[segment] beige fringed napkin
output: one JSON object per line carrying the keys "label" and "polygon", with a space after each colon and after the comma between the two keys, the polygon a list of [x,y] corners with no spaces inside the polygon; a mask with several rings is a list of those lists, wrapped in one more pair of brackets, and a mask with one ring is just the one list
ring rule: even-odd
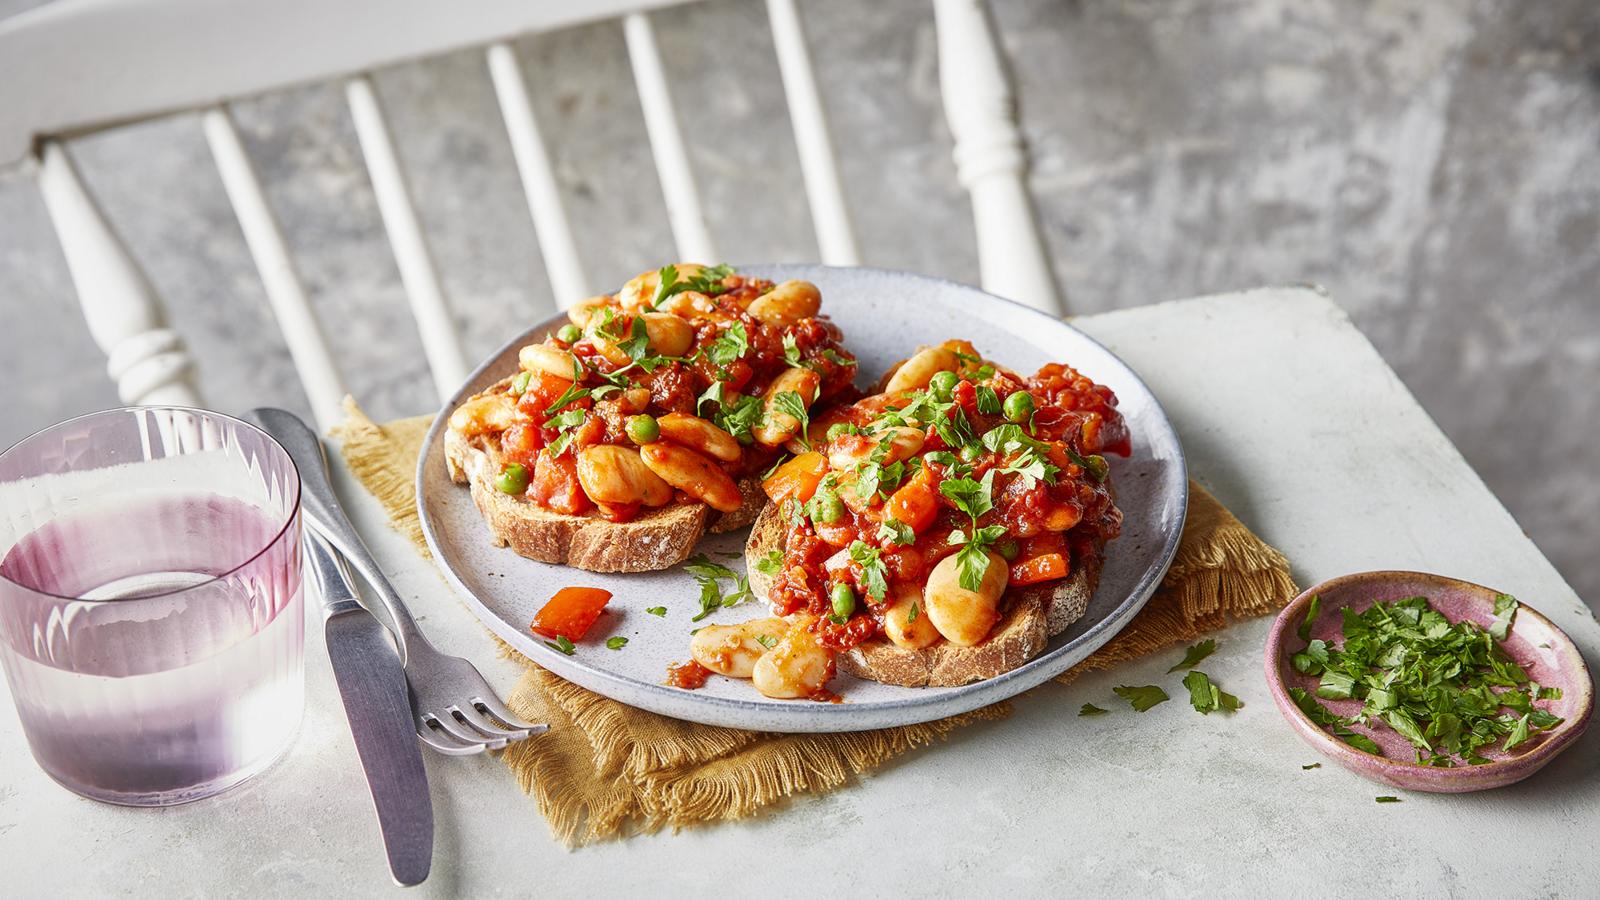
{"label": "beige fringed napkin", "polygon": [[[500,756],[539,805],[557,839],[575,845],[636,832],[742,818],[796,793],[832,790],[854,777],[967,724],[1007,716],[1007,703],[923,725],[845,734],[785,735],[697,725],[635,709],[580,688],[535,665],[502,643],[502,650],[527,670],[507,701],[524,718],[551,724],[548,734],[512,746]],[[1221,628],[1231,620],[1261,615],[1278,609],[1297,592],[1283,555],[1256,537],[1204,489],[1192,483],[1189,512],[1176,559],[1156,595],[1126,629],[1102,649],[1059,678],[1065,682],[1085,671],[1103,669]],[[431,417],[415,417],[377,426],[347,398],[347,420],[334,431],[351,472],[388,508],[393,525],[427,555],[415,506],[413,479],[416,460]]]}

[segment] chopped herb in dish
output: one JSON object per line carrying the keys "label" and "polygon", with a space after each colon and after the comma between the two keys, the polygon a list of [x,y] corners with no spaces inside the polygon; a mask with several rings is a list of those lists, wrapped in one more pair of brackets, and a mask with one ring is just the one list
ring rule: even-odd
{"label": "chopped herb in dish", "polygon": [[1380,803],[1397,803],[1402,802],[1400,798],[1391,795],[1375,796],[1375,802]]}
{"label": "chopped herb in dish", "polygon": [[1313,763],[1311,764],[1302,765],[1302,770],[1308,770],[1317,769],[1321,767],[1321,763]]}
{"label": "chopped herb in dish", "polygon": [[558,635],[554,642],[546,641],[545,645],[559,652],[570,656],[574,654],[575,650],[575,644],[563,635]]}
{"label": "chopped herb in dish", "polygon": [[646,608],[646,613],[659,617],[665,617],[667,610],[665,606],[656,606]]}
{"label": "chopped herb in dish", "polygon": [[[1495,601],[1495,620],[1487,629],[1471,621],[1451,622],[1422,596],[1375,604],[1360,614],[1343,608],[1342,645],[1313,639],[1289,661],[1298,674],[1319,678],[1314,697],[1301,687],[1290,688],[1290,695],[1312,721],[1363,752],[1383,755],[1375,741],[1350,726],[1389,727],[1413,745],[1417,764],[1443,767],[1490,762],[1483,752],[1498,747],[1503,752],[1513,751],[1564,721],[1536,703],[1560,696],[1547,693],[1501,648],[1513,625],[1518,603],[1508,595],[1500,595]],[[1361,702],[1354,715],[1341,716],[1315,699]],[[1310,634],[1309,619],[1299,630],[1303,638]]]}
{"label": "chopped herb in dish", "polygon": [[1091,703],[1086,703],[1082,705],[1078,714],[1081,717],[1105,715],[1109,710],[1097,706]]}
{"label": "chopped herb in dish", "polygon": [[614,636],[606,639],[605,646],[611,650],[620,650],[628,644],[628,638],[621,636]]}

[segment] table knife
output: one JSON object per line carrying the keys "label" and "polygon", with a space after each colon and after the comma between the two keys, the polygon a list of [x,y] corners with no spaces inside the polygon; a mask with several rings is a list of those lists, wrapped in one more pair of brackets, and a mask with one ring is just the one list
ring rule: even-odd
{"label": "table knife", "polygon": [[306,552],[322,596],[327,649],[354,740],[372,795],[392,877],[403,887],[424,881],[430,872],[434,824],[428,785],[415,725],[412,718],[405,673],[384,625],[360,604],[358,591],[342,558],[314,532],[306,530]]}

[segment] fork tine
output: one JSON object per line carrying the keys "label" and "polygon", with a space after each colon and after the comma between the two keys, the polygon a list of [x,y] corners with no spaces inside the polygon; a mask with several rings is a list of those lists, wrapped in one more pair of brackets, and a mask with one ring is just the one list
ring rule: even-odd
{"label": "fork tine", "polygon": [[514,714],[495,694],[487,693],[473,697],[473,703],[486,708],[487,712],[512,728],[527,731],[530,735],[542,733],[548,729],[547,725],[527,722]]}
{"label": "fork tine", "polygon": [[490,749],[503,749],[509,741],[503,737],[490,737],[474,732],[466,726],[456,721],[455,717],[451,714],[439,716],[430,713],[425,715],[428,721],[436,725],[445,732],[464,743],[477,743],[482,744]]}
{"label": "fork tine", "polygon": [[528,731],[524,729],[506,729],[493,722],[484,714],[471,705],[460,706],[452,705],[448,710],[464,720],[465,724],[491,737],[503,737],[509,740],[518,740],[528,736]]}
{"label": "fork tine", "polygon": [[418,728],[418,736],[421,741],[434,750],[447,756],[463,756],[479,754],[487,749],[486,745],[478,742],[466,743],[459,742],[445,733],[426,724],[420,724]]}

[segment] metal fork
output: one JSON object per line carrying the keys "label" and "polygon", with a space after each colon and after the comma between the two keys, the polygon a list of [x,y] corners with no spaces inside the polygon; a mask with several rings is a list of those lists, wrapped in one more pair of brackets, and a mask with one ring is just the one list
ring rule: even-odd
{"label": "metal fork", "polygon": [[302,481],[301,502],[307,525],[326,540],[369,584],[387,612],[409,684],[412,711],[420,740],[435,750],[446,755],[465,755],[506,747],[508,743],[547,731],[547,725],[522,721],[500,700],[477,669],[467,659],[443,654],[427,640],[340,506],[328,478],[323,448],[315,433],[293,413],[264,407],[247,416],[282,444],[296,463]]}

